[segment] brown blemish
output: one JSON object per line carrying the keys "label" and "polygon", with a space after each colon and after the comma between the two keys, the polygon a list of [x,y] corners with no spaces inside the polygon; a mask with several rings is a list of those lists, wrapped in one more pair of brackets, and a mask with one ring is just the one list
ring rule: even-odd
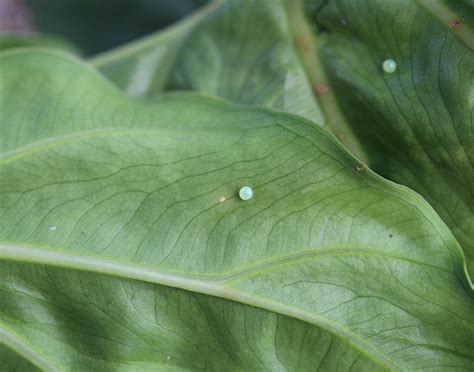
{"label": "brown blemish", "polygon": [[449,24],[450,27],[455,29],[460,26],[461,22],[458,20],[452,20]]}
{"label": "brown blemish", "polygon": [[355,170],[359,172],[363,171],[367,169],[366,165],[362,164],[358,164],[357,166],[356,164]]}
{"label": "brown blemish", "polygon": [[328,93],[329,89],[328,85],[324,84],[317,84],[314,88],[315,91],[317,95],[323,95]]}
{"label": "brown blemish", "polygon": [[295,39],[295,43],[299,51],[306,53],[308,52],[310,48],[308,40],[303,36],[296,36]]}

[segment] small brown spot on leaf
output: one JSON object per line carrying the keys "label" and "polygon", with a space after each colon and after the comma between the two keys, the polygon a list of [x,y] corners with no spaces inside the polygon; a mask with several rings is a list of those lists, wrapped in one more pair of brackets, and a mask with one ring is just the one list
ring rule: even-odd
{"label": "small brown spot on leaf", "polygon": [[317,84],[315,87],[315,91],[317,95],[323,95],[328,93],[329,89],[329,87],[325,84]]}
{"label": "small brown spot on leaf", "polygon": [[450,21],[449,25],[450,27],[456,29],[454,28],[460,27],[458,26],[462,23],[458,20],[454,20]]}
{"label": "small brown spot on leaf", "polygon": [[362,164],[357,164],[355,168],[356,170],[357,171],[359,172],[363,171],[367,169],[366,165]]}
{"label": "small brown spot on leaf", "polygon": [[305,53],[309,51],[309,43],[307,39],[303,36],[297,36],[295,39],[295,43],[298,49],[301,52]]}

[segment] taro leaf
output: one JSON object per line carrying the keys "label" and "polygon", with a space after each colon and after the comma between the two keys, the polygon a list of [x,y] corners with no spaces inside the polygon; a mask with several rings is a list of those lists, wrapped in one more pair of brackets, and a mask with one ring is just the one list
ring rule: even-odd
{"label": "taro leaf", "polygon": [[[149,39],[145,44],[134,44],[112,53],[97,65],[114,81],[132,91],[138,86],[140,94],[152,95],[159,92],[171,74],[171,83],[167,87],[191,89],[250,105],[266,105],[302,115],[326,125],[351,151],[385,177],[411,187],[427,198],[451,229],[463,247],[471,266],[474,261],[474,161],[473,107],[474,65],[474,7],[472,1],[462,1],[397,0],[386,6],[379,0],[349,1],[310,1],[308,8],[319,12],[318,25],[325,32],[312,39],[298,10],[298,2],[260,1],[233,0],[222,4],[196,24],[188,25],[186,33],[175,32]],[[319,106],[314,103],[308,80],[315,84],[330,79],[346,117],[340,114],[332,92],[319,96]],[[382,62],[388,58],[394,58],[398,64],[398,72],[390,75],[382,72]],[[160,39],[176,45],[173,53],[161,54]],[[298,76],[293,90],[281,82],[291,75]],[[113,65],[121,65],[121,70],[115,75],[108,73]],[[319,58],[323,58],[328,76],[321,72]],[[281,96],[287,97],[285,105],[272,99]],[[314,51],[327,37],[329,41],[320,51]],[[157,59],[167,61],[166,68],[158,62],[151,68]],[[292,55],[291,63],[284,63],[285,55]],[[308,76],[301,79],[303,65]],[[294,41],[300,54],[300,59],[296,55]],[[130,52],[133,58],[123,59]]]}
{"label": "taro leaf", "polygon": [[[153,102],[127,98],[89,68],[71,57],[42,51],[6,52],[1,58],[0,229],[0,337],[9,349],[1,349],[2,364],[13,365],[22,357],[45,369],[104,370],[204,369],[209,370],[367,370],[432,368],[470,369],[474,367],[474,297],[466,273],[461,249],[448,228],[425,201],[412,191],[387,181],[359,166],[353,157],[321,129],[299,117],[266,109],[249,109],[194,95],[165,95]],[[236,195],[242,185],[251,185],[255,194],[252,200],[242,201]]]}
{"label": "taro leaf", "polygon": [[[400,0],[388,2],[373,0],[367,1],[334,0],[325,2],[316,18],[321,27],[328,31],[328,41],[320,53],[347,119],[367,151],[371,168],[383,176],[408,186],[424,196],[451,229],[463,248],[472,274],[474,269],[474,47],[473,25],[464,23],[474,15],[474,6],[456,1],[456,9],[470,11],[469,15],[457,14],[440,1],[422,1]],[[394,58],[398,67],[394,74],[383,73],[382,64],[386,58]]]}
{"label": "taro leaf", "polygon": [[133,95],[155,95],[165,88],[170,90],[177,89],[193,90],[227,99],[242,104],[271,107],[305,116],[322,125],[326,123],[315,99],[295,47],[286,9],[282,0],[262,1],[246,0],[222,2],[212,3],[195,16],[164,33],[160,33],[141,42],[134,43],[96,58],[91,61],[121,88]]}

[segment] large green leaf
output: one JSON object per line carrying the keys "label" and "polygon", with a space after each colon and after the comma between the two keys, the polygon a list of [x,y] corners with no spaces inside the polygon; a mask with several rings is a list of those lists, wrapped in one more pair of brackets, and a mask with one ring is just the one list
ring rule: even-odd
{"label": "large green leaf", "polygon": [[[432,368],[469,369],[474,366],[474,299],[459,245],[431,207],[412,191],[384,180],[363,167],[323,130],[301,118],[264,109],[247,109],[204,97],[189,95],[163,96],[154,102],[129,99],[86,66],[65,55],[41,51],[7,52],[1,57],[0,228],[0,337],[9,349],[1,349],[2,363],[8,366],[19,362],[21,356],[46,369],[114,369],[307,370],[366,370]],[[249,202],[235,196],[242,185],[252,185],[255,195]]]}
{"label": "large green leaf", "polygon": [[[321,27],[328,32],[328,42],[322,49],[321,54],[337,96],[351,126],[365,147],[373,169],[388,178],[413,188],[427,199],[451,229],[463,248],[473,271],[474,263],[474,36],[472,25],[467,24],[474,14],[473,2],[451,2],[453,10],[439,0],[428,1],[397,0],[389,3],[378,0],[351,1],[347,0],[326,1],[317,14],[317,20]],[[394,74],[383,73],[382,64],[386,58],[393,58],[399,67]],[[457,14],[454,10],[465,12]]]}

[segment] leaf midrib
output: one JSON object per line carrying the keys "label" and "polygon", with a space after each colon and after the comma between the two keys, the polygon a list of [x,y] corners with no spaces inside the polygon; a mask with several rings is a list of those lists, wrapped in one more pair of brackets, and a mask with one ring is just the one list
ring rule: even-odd
{"label": "leaf midrib", "polygon": [[319,56],[319,50],[322,43],[312,31],[305,14],[303,0],[294,0],[286,2],[285,13],[289,26],[289,30],[294,41],[294,49],[299,60],[301,66],[311,87],[311,91],[315,100],[322,110],[328,130],[335,136],[349,149],[352,154],[366,163],[368,162],[368,157],[359,140],[353,132],[347,120],[341,111],[336,99],[335,95],[331,89],[324,94],[316,94],[315,91],[319,85],[329,86],[329,80],[326,73]]}
{"label": "leaf midrib", "polygon": [[407,258],[386,253],[381,253],[364,247],[348,245],[340,249],[322,249],[301,252],[274,259],[232,272],[218,275],[206,276],[193,276],[178,272],[167,271],[155,268],[110,261],[92,256],[84,256],[56,251],[44,248],[38,249],[4,241],[0,246],[0,259],[31,263],[91,272],[147,282],[213,296],[242,303],[260,308],[309,323],[322,328],[336,336],[344,339],[360,352],[386,368],[402,369],[398,364],[351,331],[331,320],[307,311],[232,288],[231,283],[256,274],[261,271],[267,271],[312,257],[350,255],[366,255],[405,261],[449,272],[448,270]]}
{"label": "leaf midrib", "polygon": [[34,365],[45,371],[58,371],[60,370],[56,367],[48,360],[42,355],[22,340],[19,336],[14,334],[12,331],[8,330],[4,325],[0,323],[0,344],[4,343],[5,346],[9,348]]}
{"label": "leaf midrib", "polygon": [[[462,23],[460,18],[455,12],[440,0],[416,0],[417,4],[440,22],[462,42],[471,50],[474,50],[474,34],[473,30],[469,28],[467,24]],[[459,25],[455,27],[450,27],[449,24],[450,21],[457,21],[461,22]]]}

